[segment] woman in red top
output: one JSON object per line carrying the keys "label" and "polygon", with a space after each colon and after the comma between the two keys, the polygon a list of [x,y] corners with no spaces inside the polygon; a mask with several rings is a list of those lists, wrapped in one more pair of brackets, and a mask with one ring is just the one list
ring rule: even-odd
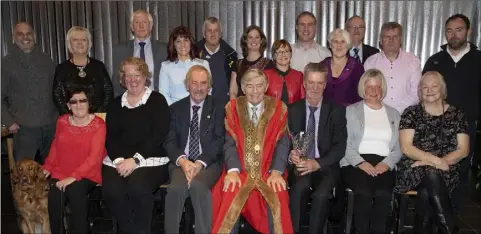
{"label": "woman in red top", "polygon": [[[105,145],[106,126],[103,120],[91,113],[90,96],[86,89],[79,87],[67,91],[66,99],[69,113],[61,116],[57,120],[55,137],[43,168],[46,176],[51,176],[51,184],[48,196],[48,207],[51,229],[52,233],[60,233],[60,225],[62,221],[60,210],[68,200],[72,213],[72,227],[68,227],[74,233],[89,233],[87,217],[88,213],[87,206],[87,195],[91,189],[101,182],[101,163],[106,154]],[[63,192],[65,199],[60,199]]]}
{"label": "woman in red top", "polygon": [[278,40],[273,43],[272,50],[272,56],[276,67],[264,70],[264,72],[268,80],[268,87],[266,94],[281,100],[286,104],[290,104],[299,101],[305,97],[305,91],[303,85],[303,73],[294,69],[290,68],[290,62],[292,54],[292,48],[287,40]]}

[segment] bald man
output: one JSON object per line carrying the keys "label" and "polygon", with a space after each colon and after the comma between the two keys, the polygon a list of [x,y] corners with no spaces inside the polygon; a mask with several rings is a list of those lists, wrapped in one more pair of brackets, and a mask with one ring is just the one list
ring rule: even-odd
{"label": "bald man", "polygon": [[8,54],[2,58],[1,81],[2,116],[1,120],[3,126],[7,127],[9,132],[14,134],[14,152],[15,160],[26,158],[34,159],[38,151],[39,156],[38,161],[42,163],[47,155],[55,132],[55,124],[58,114],[53,102],[52,91],[55,65],[50,56],[42,52],[41,49],[35,46],[36,40],[35,34],[31,25],[25,22],[20,22],[15,25],[13,33],[13,39],[15,43],[9,47],[10,49]]}

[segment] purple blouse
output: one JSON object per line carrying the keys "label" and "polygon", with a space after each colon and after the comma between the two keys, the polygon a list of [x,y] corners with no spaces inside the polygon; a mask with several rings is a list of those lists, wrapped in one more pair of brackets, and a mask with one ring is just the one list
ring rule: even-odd
{"label": "purple blouse", "polygon": [[331,61],[332,57],[329,57],[323,60],[320,64],[326,66],[328,70],[327,78],[327,82],[323,97],[336,103],[340,105],[347,106],[362,100],[359,96],[357,91],[358,83],[360,79],[364,72],[364,68],[362,64],[352,57],[348,56],[348,60],[341,74],[337,79],[332,76],[331,65]]}

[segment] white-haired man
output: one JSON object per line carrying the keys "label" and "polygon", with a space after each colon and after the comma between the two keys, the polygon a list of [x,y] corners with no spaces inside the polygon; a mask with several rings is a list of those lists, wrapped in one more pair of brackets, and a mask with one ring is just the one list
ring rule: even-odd
{"label": "white-haired man", "polygon": [[[128,57],[133,56],[144,59],[149,68],[149,72],[155,77],[159,77],[159,73],[161,64],[167,57],[167,44],[151,38],[151,34],[153,26],[153,19],[150,13],[144,10],[137,10],[131,15],[130,24],[130,29],[135,39],[115,45],[113,49],[113,60],[112,81],[114,89],[114,95],[117,96],[122,94],[126,91],[121,85],[118,78],[119,72],[119,67],[122,60]],[[156,91],[159,91],[159,83],[158,79],[153,79],[150,88]]]}

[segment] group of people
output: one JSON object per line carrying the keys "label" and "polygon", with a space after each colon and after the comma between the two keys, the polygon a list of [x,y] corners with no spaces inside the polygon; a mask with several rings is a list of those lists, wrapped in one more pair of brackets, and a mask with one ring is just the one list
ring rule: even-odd
{"label": "group of people", "polygon": [[[195,233],[239,233],[241,215],[255,230],[264,233],[301,233],[300,224],[310,198],[309,233],[321,233],[330,215],[337,212],[330,209],[332,202],[342,204],[344,187],[351,188],[355,195],[354,226],[357,233],[386,233],[386,223],[393,192],[417,191],[415,233],[427,233],[434,219],[441,233],[453,233],[455,226],[454,217],[459,210],[460,195],[467,180],[480,104],[481,52],[467,40],[470,30],[469,18],[460,14],[452,15],[445,23],[446,46],[428,60],[422,71],[418,57],[401,49],[404,28],[396,22],[384,23],[381,28],[380,50],[364,44],[365,22],[360,16],[353,16],[346,23],[346,29],[336,29],[328,35],[329,50],[314,41],[318,24],[312,12],[302,12],[296,19],[297,42],[291,45],[287,40],[276,40],[272,46],[272,60],[263,57],[268,41],[260,27],[253,25],[246,28],[240,40],[243,58],[239,59],[236,51],[221,38],[221,22],[213,16],[205,20],[203,30],[204,39],[197,42],[187,27],[180,26],[171,31],[167,45],[151,38],[153,19],[147,11],[139,10],[132,14],[130,24],[134,39],[115,46],[113,50],[113,72],[110,76],[103,62],[88,56],[92,43],[88,29],[74,25],[65,38],[70,58],[56,67],[50,57],[38,49],[32,27],[24,22],[15,25],[13,50],[2,60],[2,122],[14,136],[15,159],[34,158],[37,151],[46,176],[50,176],[49,211],[52,233],[60,233],[62,201],[71,203],[73,233],[88,233],[87,213],[87,196],[93,187],[100,184],[108,207],[117,221],[120,233],[150,233],[155,191],[163,184],[169,183],[165,200],[165,233],[178,233],[186,198],[190,197],[195,212]],[[94,113],[106,113],[105,121]]]}

